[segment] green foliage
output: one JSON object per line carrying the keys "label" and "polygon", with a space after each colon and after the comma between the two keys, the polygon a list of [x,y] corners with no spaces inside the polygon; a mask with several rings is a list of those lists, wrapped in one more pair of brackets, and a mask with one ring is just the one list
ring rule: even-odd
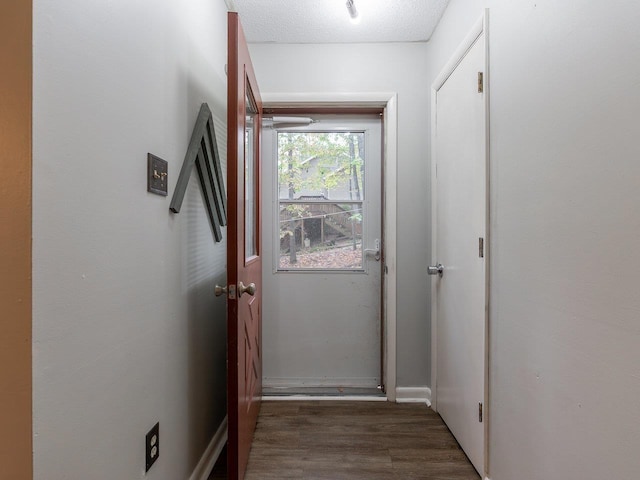
{"label": "green foliage", "polygon": [[356,138],[363,133],[337,132],[279,132],[278,137],[278,177],[280,189],[288,193],[288,198],[297,198],[301,192],[311,195],[326,195],[327,191],[338,188],[349,190],[349,180],[353,180],[351,190],[355,190],[353,172],[362,189],[362,178],[363,162]]}
{"label": "green foliage", "polygon": [[[285,206],[280,214],[280,239],[284,238],[287,235],[293,235],[294,233],[296,220],[309,216],[309,212],[304,205],[292,204]],[[290,220],[284,220],[286,219],[292,219]]]}
{"label": "green foliage", "polygon": [[[323,196],[333,199],[337,196],[344,200],[362,200],[364,164],[363,157],[364,134],[360,132],[278,132],[278,168],[279,198],[297,199],[301,196]],[[280,216],[280,238],[293,235],[300,220],[310,216],[308,206],[303,204],[291,204],[283,206]],[[350,216],[352,222],[358,223],[362,221],[361,213]]]}
{"label": "green foliage", "polygon": [[356,223],[360,223],[362,220],[362,213],[358,212],[353,214],[349,217],[350,220],[356,222]]}

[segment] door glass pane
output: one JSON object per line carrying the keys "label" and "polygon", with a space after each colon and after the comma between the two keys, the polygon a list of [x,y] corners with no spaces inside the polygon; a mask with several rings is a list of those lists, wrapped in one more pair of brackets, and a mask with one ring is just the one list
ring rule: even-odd
{"label": "door glass pane", "polygon": [[363,269],[362,238],[363,227],[362,203],[358,202],[344,204],[318,201],[305,203],[299,202],[279,202],[279,257],[278,268],[283,270],[300,269]]}
{"label": "door glass pane", "polygon": [[257,118],[257,110],[256,105],[250,92],[246,98],[246,109],[245,136],[244,140],[245,144],[245,257],[249,258],[257,255],[257,221],[256,182],[256,155],[255,134]]}
{"label": "door glass pane", "polygon": [[322,132],[282,131],[278,134],[279,257],[278,270],[311,269],[334,270],[363,270],[362,240],[363,226],[365,136],[363,132],[326,131]]}
{"label": "door glass pane", "polygon": [[364,200],[364,132],[278,132],[279,199],[284,200],[300,199],[358,201]]}

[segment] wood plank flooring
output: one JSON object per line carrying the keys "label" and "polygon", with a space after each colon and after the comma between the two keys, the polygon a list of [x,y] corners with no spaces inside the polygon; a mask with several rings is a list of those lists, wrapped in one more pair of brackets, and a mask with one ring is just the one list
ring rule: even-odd
{"label": "wood plank flooring", "polygon": [[[308,480],[476,480],[480,478],[439,416],[425,405],[379,402],[326,401],[263,401],[245,480],[283,480],[287,479]],[[226,479],[225,462],[221,461],[213,471],[210,480]]]}

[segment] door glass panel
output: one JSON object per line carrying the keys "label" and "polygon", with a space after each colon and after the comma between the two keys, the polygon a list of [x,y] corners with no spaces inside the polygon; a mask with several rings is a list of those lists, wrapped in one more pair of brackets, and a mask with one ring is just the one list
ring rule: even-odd
{"label": "door glass panel", "polygon": [[312,198],[320,200],[340,200],[359,201],[364,199],[364,132],[278,132],[279,199],[285,200]]}
{"label": "door glass panel", "polygon": [[244,142],[245,144],[245,258],[250,258],[257,255],[257,226],[256,177],[256,146],[255,137],[257,117],[257,110],[255,102],[250,92],[246,98],[246,109],[245,132]]}
{"label": "door glass panel", "polygon": [[324,202],[294,203],[280,201],[279,217],[279,259],[278,268],[283,270],[298,269],[363,269],[362,244],[362,203],[345,204]]}
{"label": "door glass panel", "polygon": [[327,270],[364,270],[362,243],[365,220],[363,216],[364,186],[364,155],[365,136],[363,132],[284,132],[278,132],[278,187],[279,251],[278,270],[318,269]]}

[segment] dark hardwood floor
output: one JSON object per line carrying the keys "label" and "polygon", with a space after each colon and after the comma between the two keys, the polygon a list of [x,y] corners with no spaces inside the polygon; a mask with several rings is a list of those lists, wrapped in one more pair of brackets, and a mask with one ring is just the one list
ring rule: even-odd
{"label": "dark hardwood floor", "polygon": [[[245,480],[427,480],[476,480],[480,478],[439,416],[424,405],[380,402],[328,401],[263,401]],[[225,450],[209,479],[226,479]]]}

